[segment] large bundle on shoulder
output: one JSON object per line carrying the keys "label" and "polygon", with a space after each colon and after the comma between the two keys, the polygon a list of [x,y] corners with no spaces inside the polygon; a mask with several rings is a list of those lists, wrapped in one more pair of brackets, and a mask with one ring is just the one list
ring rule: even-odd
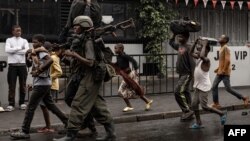
{"label": "large bundle on shoulder", "polygon": [[201,29],[201,24],[199,22],[192,20],[188,19],[190,18],[185,17],[185,18],[178,20],[174,20],[170,22],[170,30],[175,34],[179,34],[189,32],[199,32]]}

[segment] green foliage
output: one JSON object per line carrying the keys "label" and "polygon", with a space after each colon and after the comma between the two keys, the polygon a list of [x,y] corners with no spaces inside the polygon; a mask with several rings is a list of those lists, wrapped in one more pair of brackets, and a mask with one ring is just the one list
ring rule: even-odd
{"label": "green foliage", "polygon": [[176,13],[172,10],[170,6],[168,6],[165,0],[140,0],[140,5],[138,9],[140,22],[142,24],[142,28],[139,32],[139,36],[145,41],[145,48],[152,56],[147,58],[147,61],[160,63],[160,68],[162,68],[163,62],[163,58],[159,56],[155,56],[155,54],[159,54],[163,53],[162,50],[162,42],[167,39],[170,35],[170,32],[169,23],[176,15]]}

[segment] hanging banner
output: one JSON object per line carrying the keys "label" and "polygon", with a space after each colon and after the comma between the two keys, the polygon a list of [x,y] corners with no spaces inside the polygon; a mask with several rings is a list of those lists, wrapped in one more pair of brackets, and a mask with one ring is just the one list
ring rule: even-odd
{"label": "hanging banner", "polygon": [[[243,5],[245,1],[242,0],[238,1],[234,0],[230,0],[229,2],[230,2],[231,9],[234,9],[236,1],[238,4],[241,11],[243,6]],[[222,5],[222,8],[225,9],[226,4],[228,1],[226,0],[211,0],[213,8],[215,9],[218,1],[220,1]],[[207,6],[208,1],[211,1],[209,0],[202,0],[204,5],[204,8],[208,7]],[[200,0],[194,0],[194,7],[196,7],[198,5],[199,1]],[[247,1],[248,10],[250,10],[250,1]],[[189,0],[185,0],[186,7],[187,5],[188,7]],[[179,0],[175,0],[176,5],[178,4]],[[166,0],[167,4],[169,1],[170,0]],[[32,2],[35,0],[29,0]],[[69,2],[72,0],[68,0]],[[54,1],[57,2],[57,0]],[[42,0],[44,1],[46,0]]]}
{"label": "hanging banner", "polygon": [[234,8],[235,1],[230,1],[231,7],[233,10]]}
{"label": "hanging banner", "polygon": [[213,8],[215,8],[217,3],[217,0],[212,0]]}
{"label": "hanging banner", "polygon": [[221,1],[222,7],[224,10],[226,3],[226,1]]}
{"label": "hanging banner", "polygon": [[244,1],[238,1],[238,3],[241,11],[242,8],[243,2]]}
{"label": "hanging banner", "polygon": [[208,0],[203,0],[204,6],[206,8]]}
{"label": "hanging banner", "polygon": [[196,7],[198,3],[199,0],[194,0],[194,6]]}

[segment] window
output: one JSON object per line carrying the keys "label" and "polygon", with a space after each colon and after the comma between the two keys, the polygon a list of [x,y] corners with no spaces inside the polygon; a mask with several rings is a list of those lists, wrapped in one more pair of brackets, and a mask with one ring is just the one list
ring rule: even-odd
{"label": "window", "polygon": [[22,28],[24,38],[25,37],[29,39],[30,39],[33,34],[38,34],[36,33],[43,34],[49,38],[56,38],[59,32],[60,24],[60,13],[59,15],[60,9],[58,8],[60,4],[58,2],[47,0],[45,2],[41,1],[35,1],[31,2],[30,0],[20,0],[22,1],[14,0],[8,0],[8,4],[4,4],[0,3],[0,22],[0,33],[2,36],[1,38],[8,36],[10,36],[11,32],[11,27],[16,24],[19,24]]}

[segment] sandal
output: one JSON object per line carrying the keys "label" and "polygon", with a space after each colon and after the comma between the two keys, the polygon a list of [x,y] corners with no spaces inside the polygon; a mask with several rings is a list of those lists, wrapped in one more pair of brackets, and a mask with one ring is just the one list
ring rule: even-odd
{"label": "sandal", "polygon": [[193,129],[200,129],[205,127],[201,125],[199,125],[196,123],[193,124],[193,125],[188,128]]}
{"label": "sandal", "polygon": [[51,128],[43,127],[45,128],[38,129],[37,132],[40,133],[51,133],[55,132],[55,130]]}
{"label": "sandal", "polygon": [[225,125],[227,118],[227,112],[226,110],[223,116],[222,115],[220,119],[221,121],[221,125]]}

